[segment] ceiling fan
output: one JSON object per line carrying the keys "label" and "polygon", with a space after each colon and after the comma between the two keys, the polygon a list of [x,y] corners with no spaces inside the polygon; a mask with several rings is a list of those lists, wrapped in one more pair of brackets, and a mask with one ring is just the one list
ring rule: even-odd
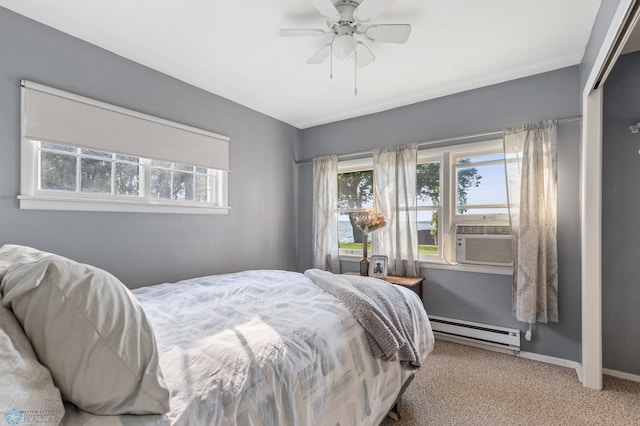
{"label": "ceiling fan", "polygon": [[324,45],[306,61],[310,64],[320,64],[330,55],[342,60],[354,58],[356,66],[361,68],[370,64],[375,60],[375,56],[366,44],[356,38],[357,37],[375,42],[396,43],[401,44],[407,41],[412,27],[408,24],[386,24],[370,25],[371,20],[384,11],[395,0],[310,0],[313,5],[326,19],[327,29],[304,29],[296,28],[280,30],[280,36],[288,37],[311,36],[315,37],[332,34],[331,41]]}

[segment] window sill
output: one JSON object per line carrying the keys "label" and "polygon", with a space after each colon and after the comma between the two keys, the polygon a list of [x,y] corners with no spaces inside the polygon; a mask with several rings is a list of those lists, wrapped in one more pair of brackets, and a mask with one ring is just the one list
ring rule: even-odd
{"label": "window sill", "polygon": [[215,207],[199,205],[181,205],[173,203],[143,203],[118,200],[86,199],[81,200],[61,197],[49,197],[18,195],[20,209],[33,210],[83,211],[104,212],[154,213],[189,214],[209,214],[224,215],[228,214],[230,207]]}
{"label": "window sill", "polygon": [[[454,264],[452,265],[442,261],[428,261],[420,260],[420,269],[436,269],[452,271],[467,272],[500,275],[513,275],[513,268],[510,266],[476,265],[472,264]],[[343,254],[339,256],[341,261],[350,262],[358,262],[362,256]]]}

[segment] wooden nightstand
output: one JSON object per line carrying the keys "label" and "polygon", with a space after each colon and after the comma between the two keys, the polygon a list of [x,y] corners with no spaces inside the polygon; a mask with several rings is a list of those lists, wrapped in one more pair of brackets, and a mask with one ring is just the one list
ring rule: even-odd
{"label": "wooden nightstand", "polygon": [[[383,278],[379,278],[396,285],[398,285],[409,289],[415,292],[420,298],[422,301],[422,284],[424,280],[424,277],[416,277],[394,276],[389,275],[389,276]],[[347,272],[344,274],[351,275],[359,275],[359,272],[355,271],[356,272]]]}
{"label": "wooden nightstand", "polygon": [[393,276],[388,276],[383,279],[393,284],[405,287],[415,292],[420,298],[422,301],[422,284],[424,280],[424,277],[415,277]]}

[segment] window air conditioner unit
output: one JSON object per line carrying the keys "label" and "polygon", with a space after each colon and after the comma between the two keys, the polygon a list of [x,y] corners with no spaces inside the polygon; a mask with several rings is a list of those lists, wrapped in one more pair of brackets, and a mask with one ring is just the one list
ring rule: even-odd
{"label": "window air conditioner unit", "polygon": [[512,266],[511,232],[510,226],[501,224],[479,224],[461,223],[456,225],[456,259],[457,263],[500,266]]}

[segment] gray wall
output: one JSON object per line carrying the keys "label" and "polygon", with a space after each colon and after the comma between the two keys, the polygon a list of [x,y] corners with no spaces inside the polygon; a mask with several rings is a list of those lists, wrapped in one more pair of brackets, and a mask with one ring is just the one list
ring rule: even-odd
{"label": "gray wall", "polygon": [[618,60],[605,85],[604,92],[603,136],[603,289],[603,367],[634,374],[640,374],[640,341],[638,337],[638,326],[640,322],[640,279],[636,268],[640,263],[640,223],[637,219],[640,208],[640,194],[638,190],[640,179],[640,134],[631,134],[629,125],[640,121],[640,52],[622,56]]}
{"label": "gray wall", "polygon": [[[256,268],[297,269],[297,183],[293,156],[302,133],[297,129],[220,97],[213,95],[1,8],[0,9],[0,171],[0,244],[13,243],[33,246],[101,267],[111,272],[131,287],[209,274]],[[231,169],[228,200],[233,210],[226,216],[165,214],[59,212],[19,210],[16,198],[19,192],[19,79],[26,79],[138,111],[230,136]]]}
{"label": "gray wall", "polygon": [[[339,154],[357,152],[383,146],[409,143],[490,131],[534,121],[576,116],[580,115],[580,83],[578,66],[441,98],[362,117],[303,130],[303,139],[299,152],[301,160],[329,154]],[[576,361],[580,360],[580,244],[578,211],[580,123],[574,122],[559,125],[558,239],[559,251],[559,323],[538,326],[532,342],[523,341],[522,350]],[[424,295],[427,312],[431,314],[516,328],[525,330],[526,326],[514,320],[511,313],[511,276],[456,272],[427,268],[420,272],[426,279]],[[300,270],[311,266],[312,164],[299,164],[300,176]],[[357,269],[356,264],[343,262],[344,268]]]}

